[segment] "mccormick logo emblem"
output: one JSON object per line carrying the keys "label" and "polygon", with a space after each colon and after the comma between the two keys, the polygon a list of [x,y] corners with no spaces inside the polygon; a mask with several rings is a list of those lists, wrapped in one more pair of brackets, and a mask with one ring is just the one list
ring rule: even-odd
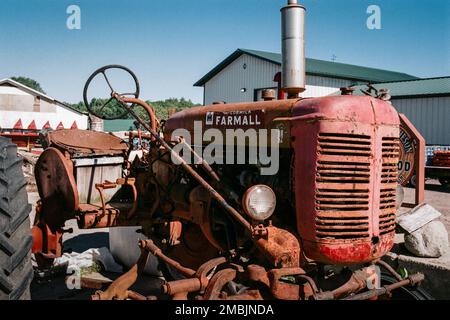
{"label": "mccormick logo emblem", "polygon": [[214,116],[214,112],[207,112],[206,117],[206,119],[205,124],[208,125],[213,125]]}
{"label": "mccormick logo emblem", "polygon": [[248,110],[246,111],[241,111],[219,112],[207,112],[206,114],[205,125],[223,128],[262,128],[264,124],[264,110]]}

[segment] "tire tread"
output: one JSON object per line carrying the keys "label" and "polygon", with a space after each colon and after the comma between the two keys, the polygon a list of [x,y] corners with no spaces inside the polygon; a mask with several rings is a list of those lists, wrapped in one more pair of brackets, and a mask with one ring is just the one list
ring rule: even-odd
{"label": "tire tread", "polygon": [[0,137],[0,300],[30,299],[30,286],[34,273],[31,263],[31,249],[33,242],[30,226],[29,215],[32,206],[28,203],[28,198],[26,188],[26,182],[22,170],[22,160],[17,154],[17,147],[7,139]]}

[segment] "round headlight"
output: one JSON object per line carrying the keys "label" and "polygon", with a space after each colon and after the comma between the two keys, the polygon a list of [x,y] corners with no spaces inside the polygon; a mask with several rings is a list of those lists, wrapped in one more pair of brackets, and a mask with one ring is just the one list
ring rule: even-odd
{"label": "round headlight", "polygon": [[255,185],[248,189],[244,195],[242,202],[243,202],[243,207],[247,215],[254,220],[259,221],[263,221],[269,218],[273,213],[275,209],[276,205],[276,197],[274,191],[269,187],[265,185]]}

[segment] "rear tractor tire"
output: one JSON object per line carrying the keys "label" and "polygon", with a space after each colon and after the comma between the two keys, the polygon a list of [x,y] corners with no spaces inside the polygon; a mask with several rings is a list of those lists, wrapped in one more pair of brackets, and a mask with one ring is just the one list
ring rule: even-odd
{"label": "rear tractor tire", "polygon": [[33,276],[33,270],[31,262],[31,250],[33,242],[30,225],[29,214],[32,206],[28,203],[28,197],[26,189],[26,182],[22,170],[22,159],[17,156],[17,146],[11,143],[10,140],[0,137],[0,300],[26,300],[30,299],[30,286]]}

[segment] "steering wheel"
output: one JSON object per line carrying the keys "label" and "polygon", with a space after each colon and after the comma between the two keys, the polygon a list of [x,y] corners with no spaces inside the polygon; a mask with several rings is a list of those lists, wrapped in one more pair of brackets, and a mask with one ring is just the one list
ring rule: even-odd
{"label": "steering wheel", "polygon": [[[83,92],[83,96],[84,102],[90,114],[92,114],[97,117],[106,120],[111,120],[123,118],[128,112],[125,108],[121,107],[122,110],[120,112],[113,114],[114,107],[111,103],[116,97],[117,95],[122,96],[131,96],[135,98],[139,98],[140,89],[138,80],[135,74],[131,70],[124,66],[118,65],[107,65],[96,70],[88,79],[85,85]],[[126,71],[133,78],[135,87],[135,91],[132,93],[120,93],[116,92],[106,74],[106,71],[110,69],[120,69]],[[111,91],[111,97],[104,103],[99,105],[88,101],[88,90],[91,83],[99,74],[103,75],[103,76],[108,86]],[[135,106],[135,104],[131,104],[130,107],[131,108]]]}

